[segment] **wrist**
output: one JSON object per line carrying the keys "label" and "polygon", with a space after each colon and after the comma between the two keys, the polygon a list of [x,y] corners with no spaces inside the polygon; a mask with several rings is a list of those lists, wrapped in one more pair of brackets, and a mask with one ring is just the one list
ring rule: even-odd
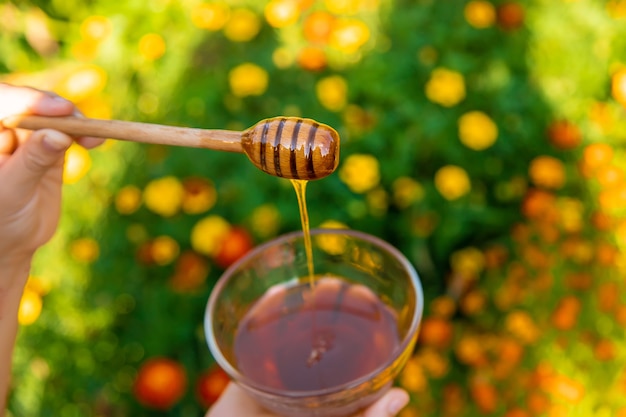
{"label": "wrist", "polygon": [[19,257],[15,256],[9,257],[0,256],[0,291],[9,291],[14,288],[21,289],[26,284],[30,271],[32,256],[23,256]]}

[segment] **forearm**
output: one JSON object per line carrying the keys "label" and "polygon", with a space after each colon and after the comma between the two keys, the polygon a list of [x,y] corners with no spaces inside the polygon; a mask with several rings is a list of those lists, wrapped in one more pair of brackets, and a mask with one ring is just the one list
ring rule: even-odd
{"label": "forearm", "polygon": [[18,328],[18,314],[19,306],[23,289],[29,274],[30,264],[30,259],[20,260],[4,260],[0,259],[0,416],[3,416],[6,408],[6,401],[8,393],[10,381],[12,362],[12,356]]}

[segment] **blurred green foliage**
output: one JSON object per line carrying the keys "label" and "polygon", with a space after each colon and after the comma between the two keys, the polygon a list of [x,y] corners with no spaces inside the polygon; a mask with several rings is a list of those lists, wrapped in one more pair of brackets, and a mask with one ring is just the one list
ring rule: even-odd
{"label": "blurred green foliage", "polygon": [[[427,299],[427,317],[453,333],[449,340],[428,339],[428,332],[399,382],[412,392],[412,404],[403,415],[454,415],[613,415],[626,406],[621,372],[624,368],[623,295],[616,290],[616,305],[605,311],[597,297],[606,282],[620,290],[623,262],[619,237],[598,228],[593,215],[608,214],[597,195],[604,190],[580,168],[589,143],[608,143],[615,153],[611,162],[621,173],[626,125],[625,105],[612,89],[612,79],[626,64],[626,4],[623,0],[411,1],[407,0],[297,1],[107,1],[15,1],[0,5],[0,71],[5,81],[53,90],[74,101],[87,116],[196,127],[242,130],[265,118],[284,114],[309,117],[337,128],[342,137],[340,166],[336,174],[309,184],[307,197],[312,226],[331,220],[378,236],[397,246],[413,262],[421,276]],[[43,299],[43,311],[33,324],[22,327],[15,356],[14,382],[9,411],[14,416],[201,415],[204,411],[193,390],[200,373],[214,366],[203,336],[202,321],[207,295],[223,270],[212,253],[199,253],[191,231],[209,215],[248,231],[255,244],[301,226],[290,182],[261,173],[242,155],[195,149],[111,142],[89,154],[73,152],[66,169],[65,203],[59,233],[39,254],[33,269],[34,289]],[[156,412],[139,404],[131,391],[142,361],[155,356],[171,357],[186,367],[188,392],[170,411]],[[146,201],[147,185],[169,176],[177,183],[160,197],[165,208],[182,198],[175,190],[193,177],[210,181],[202,190],[218,199],[197,213],[179,209],[166,217]],[[172,288],[179,253],[195,252],[210,270],[190,292]],[[481,138],[492,122],[498,131],[495,143],[481,150],[458,134],[461,117],[476,110],[488,118],[469,127]],[[535,188],[558,200],[550,207],[563,222],[547,226],[523,210]],[[523,352],[503,377],[495,363],[467,360],[471,337],[482,340],[480,353],[494,358],[511,346]],[[554,328],[550,321],[564,297],[575,297],[584,312],[572,328]],[[568,121],[581,138],[571,147],[556,146],[549,132],[557,121]],[[539,406],[529,379],[548,373],[548,387],[536,394],[549,405]],[[594,282],[586,292],[571,284],[571,273],[591,273]],[[538,156],[551,156],[562,163],[565,180],[553,165],[530,168]],[[121,189],[131,186],[145,194],[136,201],[127,193],[126,213],[119,208]],[[316,12],[331,20],[333,30],[307,26]],[[437,69],[448,69],[447,78],[429,94],[428,87]],[[608,341],[613,350],[608,359],[593,352],[599,341]],[[161,247],[162,262],[155,262],[155,237],[171,237]],[[618,231],[621,203],[607,211]],[[547,255],[547,264],[538,268],[529,252]],[[493,248],[503,249],[506,261],[492,263]],[[580,219],[577,227],[563,225],[569,212]],[[599,255],[599,246],[616,251],[608,261]],[[462,168],[437,180],[442,166]],[[551,227],[557,229],[558,240],[544,239]],[[233,70],[242,64],[254,64],[235,77]],[[541,288],[536,278],[548,274],[550,283]]]}

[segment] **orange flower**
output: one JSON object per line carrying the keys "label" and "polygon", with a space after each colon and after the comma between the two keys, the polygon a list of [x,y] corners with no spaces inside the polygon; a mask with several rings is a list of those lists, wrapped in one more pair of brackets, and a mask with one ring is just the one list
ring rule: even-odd
{"label": "orange flower", "polygon": [[588,145],[584,148],[582,160],[583,165],[588,168],[592,170],[596,169],[600,167],[608,164],[612,161],[613,157],[613,148],[608,144],[599,142]]}
{"label": "orange flower", "polygon": [[82,239],[77,239],[71,243],[70,252],[73,258],[81,262],[87,263],[91,263],[95,261],[98,257],[100,253],[100,249],[97,241],[91,238],[80,238]]}
{"label": "orange flower", "polygon": [[621,104],[626,107],[626,68],[622,68],[614,73],[612,76],[611,92],[614,99]]}
{"label": "orange flower", "polygon": [[178,256],[179,252],[179,244],[175,240],[168,236],[159,236],[152,241],[150,247],[152,260],[158,265],[166,265],[170,263]]}
{"label": "orange flower", "polygon": [[529,169],[529,176],[531,181],[537,186],[549,189],[559,189],[565,184],[566,178],[565,166],[562,161],[550,156],[538,156],[531,161]]}
{"label": "orange flower", "polygon": [[445,319],[438,317],[426,317],[422,323],[422,327],[420,331],[419,340],[422,344],[435,347],[441,349],[448,347],[452,341],[453,333],[453,328],[451,322]]}
{"label": "orange flower", "polygon": [[570,403],[575,404],[580,402],[584,396],[585,392],[585,388],[583,384],[578,381],[563,375],[558,375],[553,377],[549,388],[550,392],[559,398]]}
{"label": "orange flower", "polygon": [[615,187],[623,183],[624,183],[624,173],[623,169],[613,164],[605,165],[598,168],[595,176],[599,184],[604,188],[608,188]]}
{"label": "orange flower", "polygon": [[561,299],[552,315],[551,320],[554,327],[559,330],[567,330],[571,329],[576,325],[581,308],[581,304],[577,297],[571,296],[567,296]]}
{"label": "orange flower", "polygon": [[333,27],[336,17],[325,11],[316,11],[307,16],[304,22],[303,29],[305,39],[313,43],[318,43],[322,44],[327,42]]}
{"label": "orange flower", "polygon": [[495,387],[489,381],[476,378],[470,382],[470,394],[472,399],[478,408],[484,413],[493,413],[496,409],[498,405],[498,400],[500,397]]}
{"label": "orange flower", "polygon": [[476,28],[481,29],[489,27],[493,25],[496,19],[496,13],[494,5],[491,2],[482,0],[472,0],[465,5],[464,12],[465,18],[470,25]]}
{"label": "orange flower", "polygon": [[500,27],[506,30],[514,30],[520,28],[524,24],[525,18],[525,11],[522,5],[514,1],[507,1],[507,2],[500,4],[497,9],[497,21]]}
{"label": "orange flower", "polygon": [[209,266],[207,261],[200,255],[192,251],[187,251],[182,253],[176,262],[175,271],[174,275],[170,278],[170,284],[175,291],[184,292],[194,291],[203,286],[209,273]]}
{"label": "orange flower", "polygon": [[300,50],[297,60],[300,67],[306,70],[311,71],[320,71],[326,67],[327,61],[326,54],[323,49],[316,47],[305,47]]}
{"label": "orange flower", "polygon": [[582,137],[580,130],[576,125],[566,120],[559,120],[550,124],[547,133],[549,140],[556,148],[566,150],[575,148],[580,144]]}
{"label": "orange flower", "polygon": [[127,185],[129,186],[125,186],[119,190],[115,198],[115,206],[117,210],[120,214],[126,215],[134,213],[140,206],[142,201],[142,194],[140,189],[132,185]]}

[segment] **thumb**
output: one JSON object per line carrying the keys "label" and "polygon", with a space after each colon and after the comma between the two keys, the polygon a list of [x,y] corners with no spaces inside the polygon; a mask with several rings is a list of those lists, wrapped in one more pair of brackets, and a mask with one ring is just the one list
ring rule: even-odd
{"label": "thumb", "polygon": [[63,162],[65,151],[70,147],[73,142],[72,138],[60,132],[49,129],[44,129],[33,132],[28,140],[23,143],[5,165],[6,171],[12,173],[8,176],[13,184],[15,192],[33,189],[50,170],[54,168],[59,168],[59,173]]}
{"label": "thumb", "polygon": [[407,405],[410,399],[408,393],[402,389],[398,388],[393,388],[384,395],[384,396],[371,406],[363,413],[363,417],[394,417]]}

